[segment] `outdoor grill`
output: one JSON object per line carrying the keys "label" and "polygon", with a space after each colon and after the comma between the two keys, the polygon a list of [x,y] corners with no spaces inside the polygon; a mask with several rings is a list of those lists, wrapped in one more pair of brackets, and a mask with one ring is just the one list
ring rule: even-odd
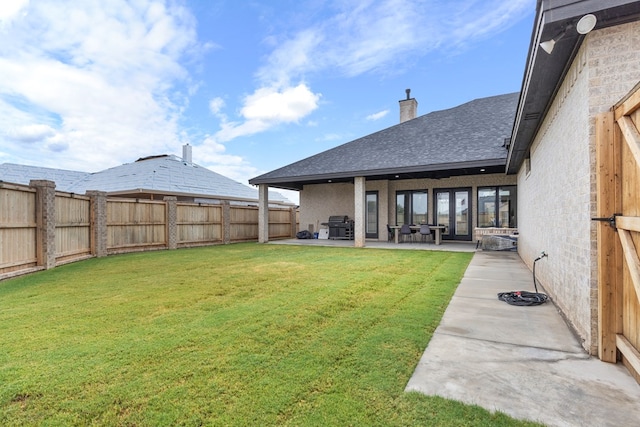
{"label": "outdoor grill", "polygon": [[341,215],[339,216],[330,216],[328,222],[322,224],[322,225],[328,226],[329,232],[328,239],[340,239],[353,240],[353,233],[354,225],[353,220],[348,219],[348,216]]}

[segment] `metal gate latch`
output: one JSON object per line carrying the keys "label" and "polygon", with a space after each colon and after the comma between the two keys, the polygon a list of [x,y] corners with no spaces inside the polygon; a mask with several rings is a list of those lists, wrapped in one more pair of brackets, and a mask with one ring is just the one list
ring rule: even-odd
{"label": "metal gate latch", "polygon": [[622,214],[617,213],[609,217],[608,217],[591,218],[592,221],[604,221],[608,222],[611,227],[617,230],[616,222],[616,218],[617,216],[621,216]]}

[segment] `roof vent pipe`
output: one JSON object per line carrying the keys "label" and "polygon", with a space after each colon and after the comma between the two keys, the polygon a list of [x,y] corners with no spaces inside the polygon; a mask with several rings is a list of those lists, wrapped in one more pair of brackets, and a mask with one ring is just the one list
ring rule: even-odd
{"label": "roof vent pipe", "polygon": [[399,101],[400,105],[400,123],[416,118],[417,114],[417,101],[413,98],[410,97],[410,93],[411,89],[406,89],[406,99]]}
{"label": "roof vent pipe", "polygon": [[183,152],[182,159],[183,161],[188,163],[192,163],[192,145],[191,147],[188,143],[184,145],[183,146]]}

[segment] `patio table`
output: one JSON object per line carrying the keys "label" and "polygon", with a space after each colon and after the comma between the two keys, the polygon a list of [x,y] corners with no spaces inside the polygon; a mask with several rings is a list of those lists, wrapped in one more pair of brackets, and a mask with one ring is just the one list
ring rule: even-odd
{"label": "patio table", "polygon": [[[429,225],[430,229],[435,231],[435,244],[440,246],[441,242],[441,236],[442,232],[445,228],[445,226],[439,225]],[[393,225],[389,227],[395,230],[394,235],[394,239],[396,244],[400,243],[399,242],[399,231],[402,225]],[[410,225],[411,230],[415,230],[420,231],[420,225]]]}

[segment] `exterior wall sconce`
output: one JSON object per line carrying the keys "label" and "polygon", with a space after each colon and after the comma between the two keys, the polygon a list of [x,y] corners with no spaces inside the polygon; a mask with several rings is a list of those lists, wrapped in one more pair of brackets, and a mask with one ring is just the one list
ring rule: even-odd
{"label": "exterior wall sconce", "polygon": [[[592,14],[587,14],[582,17],[578,22],[576,26],[576,31],[580,34],[584,35],[590,32],[596,26],[597,18]],[[559,33],[551,39],[547,41],[540,43],[540,47],[548,54],[551,54],[553,50],[556,43],[565,35],[566,31],[574,25],[570,24],[566,27]]]}
{"label": "exterior wall sconce", "polygon": [[565,34],[567,30],[563,30],[562,32],[555,36],[551,39],[547,41],[540,43],[540,46],[547,54],[551,54],[557,41],[561,39]]}

